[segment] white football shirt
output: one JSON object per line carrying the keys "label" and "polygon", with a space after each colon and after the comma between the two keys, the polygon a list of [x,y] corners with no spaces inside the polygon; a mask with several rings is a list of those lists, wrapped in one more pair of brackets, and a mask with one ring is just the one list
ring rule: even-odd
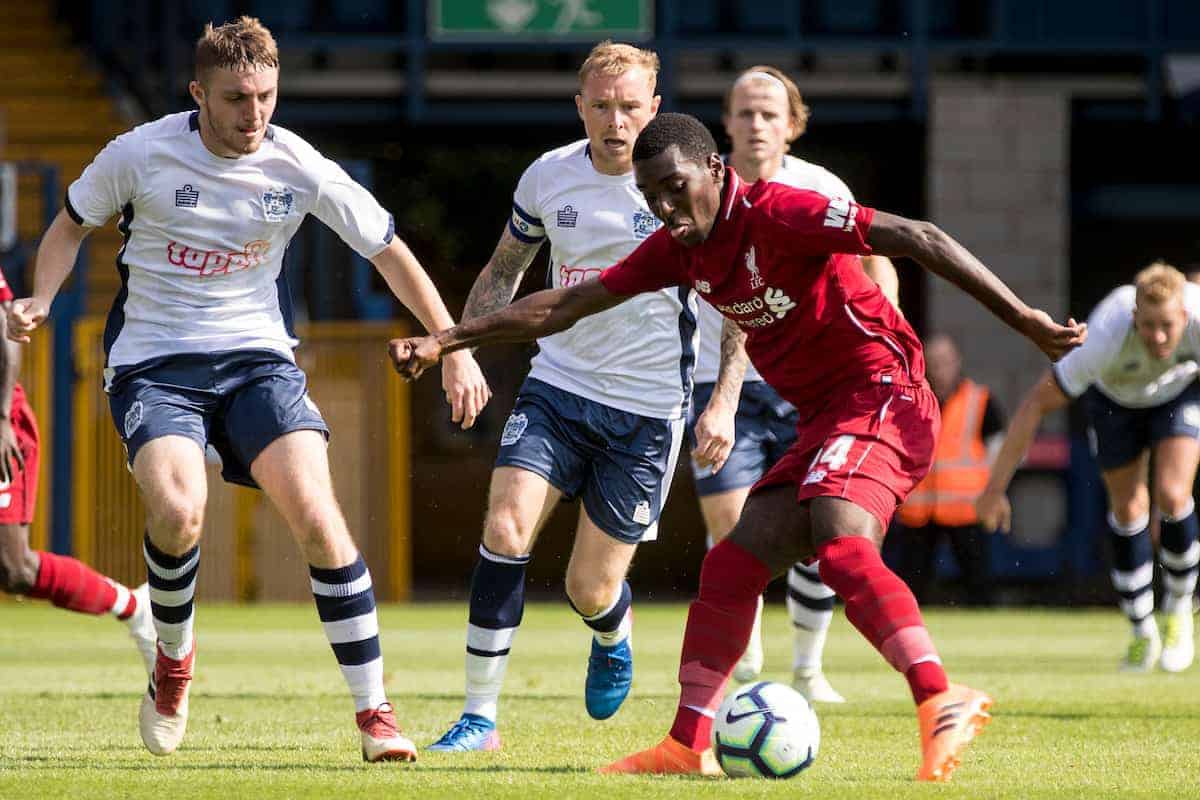
{"label": "white football shirt", "polygon": [[1158,360],[1149,353],[1134,327],[1133,318],[1136,291],[1133,285],[1118,287],[1096,306],[1088,320],[1088,336],[1084,344],[1069,353],[1053,366],[1053,372],[1060,387],[1070,398],[1079,397],[1092,385],[1114,402],[1128,408],[1146,408],[1160,405],[1176,398],[1195,380],[1200,365],[1200,287],[1187,282],[1184,288],[1184,304],[1188,319],[1185,331],[1174,353],[1166,359]]}
{"label": "white football shirt", "polygon": [[66,209],[77,224],[99,227],[119,211],[124,242],[116,261],[123,283],[110,312],[104,338],[109,379],[113,369],[157,357],[188,353],[268,348],[290,358],[297,341],[290,329],[290,299],[282,266],[284,251],[306,214],[314,214],[359,254],[370,259],[393,239],[393,219],[363,187],[296,134],[272,125],[257,152],[237,158],[220,158],[208,150],[200,139],[198,112],[182,112],[140,126],[112,140],[67,190]]}
{"label": "white football shirt", "polygon": [[[605,312],[584,318],[568,330],[538,340],[540,351],[533,359],[530,376],[587,399],[628,412],[659,419],[677,419],[684,414],[691,395],[695,357],[697,299],[691,287],[680,287],[639,295]],[[527,243],[550,240],[549,289],[568,286],[595,276],[624,258],[660,226],[635,184],[632,172],[614,177],[597,172],[590,160],[586,139],[543,154],[524,172],[516,188],[510,232]]]}
{"label": "white football shirt", "polygon": [[[837,176],[820,166],[786,154],[781,169],[772,177],[771,181],[801,189],[813,190],[831,197],[840,197],[853,200],[850,190]],[[700,345],[695,379],[697,383],[715,383],[718,376],[720,357],[720,340],[724,316],[701,297],[699,308]],[[743,382],[764,380],[753,366],[748,364]]]}

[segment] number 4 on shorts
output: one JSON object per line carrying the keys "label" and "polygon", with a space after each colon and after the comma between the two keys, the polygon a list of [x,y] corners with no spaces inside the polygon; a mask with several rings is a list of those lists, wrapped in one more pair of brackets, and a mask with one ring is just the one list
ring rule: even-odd
{"label": "number 4 on shorts", "polygon": [[836,471],[845,465],[854,442],[854,435],[842,435],[831,441],[819,451],[811,464],[803,483],[808,484],[818,483],[825,479],[830,471]]}

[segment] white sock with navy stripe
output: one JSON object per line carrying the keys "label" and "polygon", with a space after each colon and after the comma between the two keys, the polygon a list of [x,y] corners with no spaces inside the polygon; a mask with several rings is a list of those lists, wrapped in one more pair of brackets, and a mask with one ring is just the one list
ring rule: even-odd
{"label": "white sock with navy stripe", "polygon": [[1200,523],[1197,519],[1194,501],[1189,499],[1188,503],[1175,518],[1161,514],[1160,561],[1163,567],[1164,588],[1163,611],[1168,614],[1190,612],[1190,601],[1196,587],[1198,571],[1200,564]]}
{"label": "white sock with navy stripe", "polygon": [[310,566],[311,584],[320,620],[353,698],[356,712],[376,708],[387,701],[383,681],[383,663],[378,635],[378,623],[371,576],[360,554],[353,563],[344,567],[328,569]]}
{"label": "white sock with navy stripe", "polygon": [[1149,514],[1145,515],[1126,524],[1120,523],[1110,511],[1107,518],[1113,551],[1112,583],[1119,596],[1119,606],[1132,625],[1137,636],[1154,636],[1158,633],[1153,618],[1154,612],[1152,546],[1149,533]]}
{"label": "white sock with navy stripe", "polygon": [[794,630],[793,669],[812,669],[821,667],[825,643],[833,615],[835,592],[823,583],[819,575],[817,562],[807,565],[797,562],[788,572],[787,606]]}
{"label": "white sock with navy stripe", "polygon": [[481,544],[479,550],[480,555],[472,579],[465,662],[465,697],[464,713],[474,714],[495,721],[511,645],[523,617],[525,573],[530,555],[511,557],[493,553]]}
{"label": "white sock with navy stripe", "polygon": [[167,555],[154,546],[147,533],[144,538],[143,551],[147,569],[151,611],[158,638],[158,646],[164,655],[177,661],[184,659],[193,647],[194,597],[199,555],[198,545],[179,556]]}

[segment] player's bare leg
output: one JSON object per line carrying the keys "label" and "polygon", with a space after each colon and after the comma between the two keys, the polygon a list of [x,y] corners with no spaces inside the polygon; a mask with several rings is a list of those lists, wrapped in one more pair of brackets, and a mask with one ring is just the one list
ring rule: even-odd
{"label": "player's bare leg", "polygon": [[145,747],[158,756],[175,752],[185,734],[188,715],[188,699],[195,658],[193,627],[195,586],[199,559],[198,545],[202,529],[207,495],[207,486],[204,453],[197,443],[183,436],[171,435],[152,439],[136,453],[132,471],[147,512],[147,529],[143,548],[147,566],[150,599],[158,641],[156,664],[139,712],[139,726]]}
{"label": "player's bare leg", "polygon": [[152,622],[147,583],[133,590],[99,573],[72,557],[35,551],[29,546],[29,525],[0,524],[0,591],[47,600],[54,605],[72,611],[93,615],[110,614],[125,623],[139,651],[148,674],[153,673],[156,651],[156,633]]}
{"label": "player's bare leg", "polygon": [[417,748],[401,733],[383,687],[383,663],[379,641],[379,631],[371,576],[349,532],[333,491],[324,436],[314,430],[302,430],[284,434],[267,446],[251,464],[251,473],[287,523],[309,566],[313,594],[323,627],[353,698],[364,761],[415,761]]}
{"label": "player's bare leg", "polygon": [[1153,549],[1149,532],[1150,495],[1147,487],[1149,451],[1144,452],[1127,465],[1102,471],[1101,475],[1107,491],[1110,510],[1107,521],[1113,556],[1112,583],[1120,598],[1119,606],[1132,625],[1132,638],[1118,668],[1127,672],[1144,672],[1154,669],[1161,651],[1161,641],[1154,615],[1153,576]]}
{"label": "player's bare leg", "polygon": [[479,558],[472,579],[465,662],[465,705],[459,720],[428,749],[437,751],[456,752],[499,749],[501,744],[496,725],[499,699],[507,666],[509,651],[522,618],[524,605],[525,570],[538,534],[561,498],[562,493],[537,473],[511,466],[499,466],[493,470]]}
{"label": "player's bare leg", "polygon": [[1165,671],[1178,672],[1188,668],[1195,658],[1194,627],[1191,611],[1191,600],[1197,581],[1197,566],[1200,562],[1200,543],[1197,536],[1200,532],[1192,492],[1200,455],[1200,442],[1191,437],[1175,436],[1161,440],[1155,447],[1155,505],[1161,518],[1160,539],[1160,558],[1164,572],[1163,612],[1166,616],[1161,665]]}
{"label": "player's bare leg", "polygon": [[585,683],[585,707],[593,719],[606,719],[615,714],[628,694],[633,676],[631,588],[625,579],[637,546],[619,541],[598,527],[582,507],[566,575],[566,591],[571,604],[594,632]]}

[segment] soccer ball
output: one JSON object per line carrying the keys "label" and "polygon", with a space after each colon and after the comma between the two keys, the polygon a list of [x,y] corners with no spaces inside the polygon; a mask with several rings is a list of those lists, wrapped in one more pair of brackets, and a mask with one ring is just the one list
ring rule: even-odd
{"label": "soccer ball", "polygon": [[817,716],[804,697],[788,686],[772,682],[760,682],[740,687],[727,695],[717,713],[713,728],[713,748],[721,767],[729,777],[791,778],[808,768],[814,761],[819,748],[820,732]]}

